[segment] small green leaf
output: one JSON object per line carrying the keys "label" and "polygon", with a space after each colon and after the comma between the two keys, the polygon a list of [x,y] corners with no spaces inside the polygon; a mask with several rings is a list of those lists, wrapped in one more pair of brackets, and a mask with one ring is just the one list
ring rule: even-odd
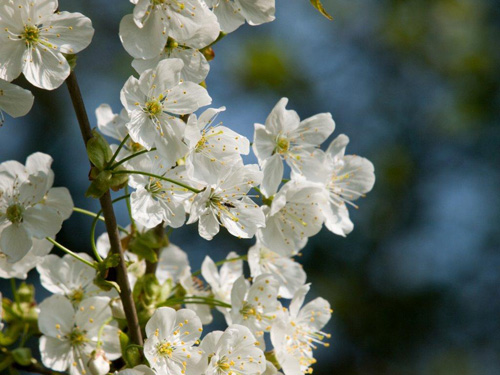
{"label": "small green leaf", "polygon": [[16,348],[18,349],[14,349],[11,353],[13,358],[16,363],[22,366],[26,366],[30,365],[32,357],[31,349],[27,348]]}
{"label": "small green leaf", "polygon": [[333,21],[333,17],[325,10],[323,5],[321,2],[321,0],[310,0],[311,4],[324,16],[328,19]]}
{"label": "small green leaf", "polygon": [[91,183],[91,184],[85,194],[86,198],[87,197],[99,198],[107,192],[111,186],[113,179],[111,172],[106,170],[99,173],[95,179]]}

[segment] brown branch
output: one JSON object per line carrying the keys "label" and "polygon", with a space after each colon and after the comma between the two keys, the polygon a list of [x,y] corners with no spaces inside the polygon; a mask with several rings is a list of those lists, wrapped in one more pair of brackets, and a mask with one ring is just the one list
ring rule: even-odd
{"label": "brown branch", "polygon": [[[120,255],[120,264],[116,267],[117,275],[117,281],[121,290],[120,297],[122,301],[126,317],[129,333],[132,340],[135,344],[139,345],[143,344],[142,334],[138,320],[136,308],[127,274],[126,265],[120,239],[115,215],[111,200],[110,192],[109,191],[100,198],[100,202],[111,246],[111,250],[115,253]],[[93,137],[90,124],[77,80],[75,73],[72,71],[66,82],[83,138],[85,145]]]}

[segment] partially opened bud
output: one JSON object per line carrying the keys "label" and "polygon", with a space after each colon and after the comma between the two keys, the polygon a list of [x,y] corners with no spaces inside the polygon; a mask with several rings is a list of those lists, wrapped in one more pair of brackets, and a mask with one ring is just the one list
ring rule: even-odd
{"label": "partially opened bud", "polygon": [[105,352],[100,349],[96,349],[98,350],[92,352],[91,357],[88,363],[88,368],[89,366],[90,372],[94,375],[104,375],[110,372],[110,364],[106,357]]}

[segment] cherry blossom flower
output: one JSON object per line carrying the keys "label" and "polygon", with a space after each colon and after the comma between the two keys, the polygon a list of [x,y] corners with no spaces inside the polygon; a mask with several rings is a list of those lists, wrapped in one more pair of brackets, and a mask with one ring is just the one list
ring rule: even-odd
{"label": "cherry blossom flower", "polygon": [[63,221],[71,215],[73,207],[71,196],[66,188],[52,188],[54,176],[51,168],[52,158],[48,155],[41,153],[35,153],[27,158],[26,167],[15,161],[10,161],[0,164],[0,246],[8,261],[12,263],[22,259],[32,247],[34,237],[40,239],[50,236],[54,236],[60,229]]}
{"label": "cherry blossom flower", "polygon": [[309,290],[309,285],[304,285],[295,294],[290,304],[289,310],[283,313],[276,321],[271,330],[271,340],[274,347],[276,356],[285,374],[286,375],[297,375],[313,372],[309,367],[317,361],[313,356],[313,349],[316,349],[318,344],[329,346],[329,344],[323,342],[324,337],[329,338],[330,335],[321,331],[330,319],[332,311],[328,302],[320,297],[302,306],[306,295]]}
{"label": "cherry blossom flower", "polygon": [[279,291],[280,296],[284,298],[292,298],[294,294],[306,281],[306,274],[301,265],[288,256],[284,256],[272,251],[257,241],[257,244],[248,250],[248,261],[252,277],[256,277],[262,274],[272,274],[280,283]]}
{"label": "cherry blossom flower", "polygon": [[284,185],[274,198],[270,207],[265,207],[264,211],[266,214],[266,226],[260,229],[257,235],[262,244],[283,256],[289,256],[296,255],[298,251],[306,245],[308,238],[318,233],[321,229],[324,221],[322,207],[327,203],[321,185],[311,183],[306,181],[290,181]]}
{"label": "cherry blossom flower", "polygon": [[[227,255],[226,260],[235,259],[236,257],[236,260],[225,262],[218,271],[216,264],[209,256],[206,256],[202,264],[201,271],[202,275],[210,286],[215,299],[230,304],[231,302],[231,291],[235,281],[243,274],[243,263],[241,259],[237,259],[238,257],[235,252],[231,252]],[[217,307],[218,310],[225,314],[228,312],[228,309],[223,307]]]}
{"label": "cherry blossom flower", "polygon": [[234,31],[247,21],[250,25],[254,26],[273,21],[275,18],[275,0],[206,0],[207,4],[213,8],[214,14],[217,16],[222,32],[229,33]]}
{"label": "cherry blossom flower", "polygon": [[170,37],[182,44],[195,48],[203,48],[216,40],[220,32],[220,28],[215,15],[211,12],[203,1],[197,0],[186,0],[169,2],[160,0],[131,0],[135,5],[133,14],[126,15],[121,21],[119,34],[124,47],[129,54],[136,58],[148,59],[157,56],[162,50]]}
{"label": "cherry blossom flower", "polygon": [[[96,273],[95,269],[67,254],[61,258],[55,255],[51,254],[45,257],[36,267],[40,275],[40,280],[43,287],[53,293],[66,296],[73,304],[78,304],[84,299],[101,293],[101,290],[93,283]],[[90,262],[94,261],[90,256],[84,253],[77,253],[80,257]]]}
{"label": "cherry blossom flower", "polygon": [[332,141],[325,153],[318,150],[314,153],[314,157],[308,161],[307,168],[303,169],[302,174],[308,180],[321,184],[328,201],[323,210],[325,221],[325,225],[329,230],[338,235],[345,236],[352,231],[354,226],[349,217],[347,205],[357,207],[353,202],[371,190],[375,184],[374,166],[369,160],[355,155],[345,155],[345,149],[349,141],[348,137],[344,135],[340,135]]}
{"label": "cherry blossom flower", "polygon": [[70,74],[70,66],[63,54],[75,54],[86,48],[90,43],[94,33],[90,19],[79,13],[57,12],[58,0],[34,1],[20,0],[18,1],[3,1],[0,13],[0,36],[2,41],[0,45],[0,78],[9,81],[18,77],[22,72],[30,83],[43,89],[52,90],[60,86]]}
{"label": "cherry blossom flower", "polygon": [[26,115],[32,107],[34,101],[34,97],[31,92],[4,80],[0,79],[0,127],[4,122],[4,120],[2,111],[4,111],[12,117],[20,117]]}
{"label": "cherry blossom flower", "polygon": [[33,245],[26,255],[20,260],[14,263],[10,263],[7,256],[2,251],[0,246],[0,278],[10,279],[8,278],[26,279],[29,271],[36,267],[50,252],[53,247],[53,244],[46,240],[40,240],[33,237]]}
{"label": "cherry blossom flower", "polygon": [[179,45],[179,43],[170,38],[169,39],[163,50],[155,57],[147,59],[134,59],[132,65],[136,71],[140,74],[146,70],[150,69],[154,69],[161,60],[172,58],[177,58],[182,60],[184,64],[180,74],[183,81],[190,81],[196,83],[200,83],[205,80],[210,70],[210,66],[205,56],[198,49],[183,45]]}
{"label": "cherry blossom flower", "polygon": [[249,190],[260,183],[262,175],[257,165],[246,165],[242,167],[227,168],[228,170],[211,177],[211,181],[207,181],[209,184],[204,191],[196,195],[192,204],[188,225],[199,220],[198,228],[200,236],[208,240],[212,239],[220,231],[220,225],[224,226],[232,235],[243,238],[252,238],[259,227],[264,226],[264,215],[260,207],[253,202],[247,195]]}
{"label": "cherry blossom flower", "polygon": [[189,261],[186,253],[177,246],[171,243],[166,247],[160,249],[158,262],[156,272],[156,276],[161,285],[170,279],[173,285],[178,282],[184,273],[185,269],[189,268]]}
{"label": "cherry blossom flower", "polygon": [[286,110],[288,98],[282,98],[276,105],[267,118],[265,126],[260,124],[255,124],[253,151],[257,157],[264,174],[263,183],[261,187],[263,194],[269,197],[275,194],[282,180],[284,171],[283,160],[294,170],[301,171],[304,160],[310,158],[310,154],[331,135],[335,128],[335,124],[330,113],[319,114],[302,121],[294,110]]}
{"label": "cherry blossom flower", "polygon": [[220,112],[225,110],[225,106],[218,109],[209,109],[204,112],[198,117],[193,113],[189,118],[186,127],[184,139],[189,148],[189,151],[185,158],[186,167],[189,176],[199,181],[210,181],[212,177],[218,175],[229,167],[237,165],[242,166],[243,162],[241,156],[249,154],[249,142],[247,138],[222,125],[212,125],[215,118]]}
{"label": "cherry blossom flower", "polygon": [[43,364],[56,371],[64,371],[68,370],[71,375],[78,375],[89,373],[88,363],[93,352],[99,348],[103,350],[108,360],[115,360],[121,356],[121,352],[118,334],[119,330],[114,326],[108,324],[111,320],[111,310],[109,306],[109,297],[93,297],[83,300],[75,311],[70,301],[65,296],[55,295],[46,299],[39,305],[40,311],[38,321],[39,328],[43,335],[40,339],[40,351]]}
{"label": "cherry blossom flower", "polygon": [[202,357],[202,351],[198,348],[194,346],[199,340],[202,330],[202,325],[200,320],[194,311],[187,309],[182,309],[177,311],[168,307],[162,307],[157,309],[146,325],[146,332],[147,338],[144,344],[144,354],[153,369],[160,373],[168,375],[183,375],[187,373],[195,375],[199,374],[204,370],[200,367],[200,361]]}
{"label": "cherry blossom flower", "polygon": [[130,121],[127,125],[131,139],[149,150],[155,146],[165,159],[164,163],[173,166],[177,160],[185,155],[187,151],[186,145],[182,142],[185,124],[176,115],[183,115],[192,113],[201,107],[211,103],[211,99],[206,90],[193,82],[181,81],[180,74],[184,63],[179,59],[168,59],[160,61],[156,69],[143,71],[139,79],[131,76],[125,84],[121,92],[121,102],[128,112]]}
{"label": "cherry blossom flower", "polygon": [[201,348],[209,359],[208,367],[205,371],[205,375],[237,374],[244,375],[258,375],[264,373],[266,366],[266,361],[264,353],[250,330],[245,326],[234,324],[227,328],[224,332],[220,331],[214,331],[207,334],[200,345]]}
{"label": "cherry blossom flower", "polygon": [[229,324],[240,324],[246,326],[254,334],[261,344],[264,344],[263,337],[265,331],[269,331],[276,317],[281,305],[277,299],[279,287],[278,281],[271,274],[264,274],[257,277],[250,287],[246,282],[244,276],[242,276],[236,280],[233,286],[231,294],[231,307],[230,315],[225,317]]}

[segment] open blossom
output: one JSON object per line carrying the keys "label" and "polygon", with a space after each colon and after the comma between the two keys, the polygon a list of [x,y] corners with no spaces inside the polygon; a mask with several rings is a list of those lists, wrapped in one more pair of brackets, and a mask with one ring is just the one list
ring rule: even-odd
{"label": "open blossom", "polygon": [[367,193],[373,188],[375,182],[374,167],[370,161],[362,157],[354,155],[345,155],[345,150],[349,141],[348,137],[342,134],[332,141],[325,153],[319,150],[314,153],[314,157],[308,161],[307,167],[302,172],[303,176],[308,180],[321,184],[328,201],[323,210],[325,218],[325,226],[331,231],[336,234],[344,236],[351,232],[353,228],[353,224],[349,217],[347,205],[351,205],[357,207],[353,202]]}
{"label": "open blossom", "polygon": [[[130,185],[137,190],[132,193],[130,198],[133,218],[140,224],[147,228],[153,228],[163,222],[164,224],[176,229],[185,223],[185,212],[183,202],[194,194],[191,191],[170,181],[153,177],[138,174],[132,176],[129,181]],[[186,175],[186,170],[184,166],[180,166],[172,168],[159,156],[155,154],[147,154],[143,159],[140,170],[146,172],[168,179],[191,185],[193,185],[188,179]]]}
{"label": "open blossom", "polygon": [[328,343],[323,342],[324,337],[329,338],[330,335],[321,331],[330,319],[332,311],[328,302],[320,297],[302,306],[306,295],[309,290],[309,285],[304,285],[295,294],[290,304],[289,310],[284,312],[276,321],[271,330],[271,340],[275,350],[276,357],[282,368],[285,375],[299,375],[305,373],[312,373],[310,366],[316,362],[313,353],[313,349],[317,349],[318,343],[328,347]]}
{"label": "open blossom", "polygon": [[159,257],[155,274],[160,284],[164,284],[167,280],[171,280],[173,286],[176,284],[184,273],[185,269],[189,268],[189,261],[186,253],[177,246],[171,243],[166,247],[159,250]]}
{"label": "open blossom", "polygon": [[118,334],[118,328],[107,324],[111,317],[111,310],[109,306],[109,297],[93,297],[83,300],[78,306],[76,311],[68,299],[59,295],[55,295],[43,301],[39,306],[40,310],[38,321],[39,329],[43,335],[40,339],[40,350],[42,361],[45,366],[57,371],[68,371],[72,375],[90,374],[88,364],[93,352],[98,349],[98,342],[102,343],[101,348],[109,360],[115,360],[121,356],[121,352]]}
{"label": "open blossom", "polygon": [[237,374],[244,375],[258,375],[263,374],[266,368],[266,361],[264,353],[250,330],[244,326],[235,324],[228,327],[224,332],[220,331],[214,331],[207,334],[200,345],[201,348],[209,359],[208,367],[205,371],[205,375]]}
{"label": "open blossom", "polygon": [[14,118],[26,115],[30,110],[34,101],[34,97],[31,92],[4,80],[0,79],[0,127],[4,122],[2,110]]}
{"label": "open blossom", "polygon": [[[61,258],[55,255],[51,254],[45,257],[41,263],[37,265],[37,271],[39,272],[41,284],[52,293],[66,296],[72,303],[77,304],[84,299],[98,294],[102,291],[93,283],[96,273],[95,269],[67,254]],[[90,256],[84,253],[77,254],[84,259],[92,262],[93,260]]]}
{"label": "open blossom", "polygon": [[[180,277],[180,284],[184,290],[185,294],[185,297],[209,297],[210,294],[208,290],[206,290],[201,280],[192,275],[191,267],[186,267]],[[213,319],[210,306],[206,304],[186,303],[186,308],[193,310],[199,318],[202,324],[206,325],[211,323]]]}
{"label": "open blossom", "polygon": [[48,236],[54,236],[60,229],[63,221],[71,215],[73,207],[73,203],[67,188],[52,188],[54,176],[51,168],[52,158],[48,155],[41,153],[35,153],[28,157],[25,166],[15,161],[10,161],[0,164],[0,247],[10,263],[21,260],[33,246],[33,238],[43,239]]}
{"label": "open blossom", "polygon": [[0,278],[11,279],[9,278],[26,279],[29,271],[36,267],[53,248],[53,244],[46,240],[39,240],[34,237],[32,247],[22,259],[14,263],[8,262],[8,258],[2,251],[0,246]]}
{"label": "open blossom", "polygon": [[139,79],[131,76],[125,84],[121,92],[121,102],[128,112],[130,121],[127,125],[131,139],[148,149],[155,147],[166,158],[165,163],[169,166],[174,165],[177,160],[185,155],[187,151],[187,147],[182,141],[185,125],[183,121],[174,115],[190,114],[201,107],[211,103],[211,99],[206,90],[195,83],[181,80],[180,73],[183,67],[183,62],[179,59],[169,59],[160,61],[156,69],[143,71]]}
{"label": "open blossom", "polygon": [[198,49],[183,45],[182,46],[177,42],[169,38],[164,48],[157,56],[147,59],[134,59],[132,65],[139,74],[146,70],[155,68],[161,60],[172,58],[177,58],[183,61],[184,65],[181,71],[181,79],[184,81],[190,81],[196,83],[200,83],[205,80],[210,70],[210,66],[206,58]]}
{"label": "open blossom", "polygon": [[70,66],[63,54],[75,54],[86,48],[90,44],[94,31],[91,20],[79,13],[59,12],[55,13],[58,7],[58,0],[36,1],[21,0],[23,1],[3,1],[0,11],[0,79],[11,81],[23,73],[28,81],[35,86],[49,90],[59,87],[70,74]]}
{"label": "open blossom", "polygon": [[[210,286],[215,299],[230,304],[231,302],[231,291],[235,281],[241,276],[243,275],[243,262],[237,255],[235,252],[230,252],[226,258],[227,262],[222,265],[219,271],[213,260],[208,256],[206,256],[202,264],[201,271],[203,277]],[[225,314],[228,313],[228,309],[223,307],[217,307],[218,310]]]}
{"label": "open blossom", "polygon": [[240,324],[248,327],[261,343],[264,344],[263,337],[265,331],[269,331],[276,317],[276,315],[281,306],[277,298],[278,296],[279,283],[271,274],[264,274],[257,277],[249,287],[243,275],[236,280],[233,286],[231,294],[231,307],[230,315],[225,317],[229,324]]}
{"label": "open blossom", "polygon": [[306,245],[308,238],[318,233],[321,229],[324,221],[322,207],[327,203],[321,186],[316,184],[305,181],[292,181],[286,183],[282,188],[275,196],[270,207],[265,207],[266,219],[266,223],[265,227],[260,229],[257,236],[263,245],[284,256],[290,256],[295,254]]}
{"label": "open blossom", "polygon": [[256,277],[262,274],[272,274],[278,281],[280,285],[279,290],[280,296],[284,298],[292,298],[294,294],[306,281],[306,274],[301,265],[288,256],[284,256],[269,249],[257,241],[257,244],[248,250],[248,261],[252,277]]}
{"label": "open blossom", "polygon": [[197,0],[168,1],[148,0],[131,0],[132,3],[136,4],[133,13],[125,16],[120,23],[120,38],[125,49],[133,57],[146,59],[155,57],[161,52],[170,37],[182,44],[195,48],[203,48],[216,40],[220,32],[220,28],[215,15],[211,12],[203,1]]}
{"label": "open blossom", "polygon": [[226,33],[232,32],[235,30],[247,21],[249,25],[258,25],[273,21],[275,18],[275,0],[205,0],[208,5],[213,8],[214,13],[217,17],[222,31]]}
{"label": "open blossom", "polygon": [[264,215],[260,207],[253,202],[247,195],[249,190],[260,183],[262,175],[257,165],[246,165],[241,167],[230,168],[226,171],[212,177],[204,191],[196,195],[192,205],[188,224],[199,221],[198,227],[200,236],[208,240],[212,239],[220,231],[220,225],[224,226],[232,235],[243,238],[252,238],[258,229],[264,225]]}
{"label": "open blossom", "polygon": [[236,165],[243,165],[241,155],[246,155],[249,153],[250,145],[247,138],[222,125],[213,125],[213,121],[220,112],[225,110],[225,106],[218,109],[209,108],[198,117],[193,113],[189,118],[186,127],[184,139],[189,149],[185,159],[187,171],[189,176],[200,181],[210,181],[211,178],[220,174],[222,170],[226,170],[228,167]]}
{"label": "open blossom", "polygon": [[322,113],[301,121],[296,111],[285,109],[289,99],[283,97],[276,105],[266,120],[266,125],[255,124],[255,128],[253,149],[264,174],[263,183],[261,187],[263,194],[270,198],[276,192],[282,180],[284,171],[283,160],[295,171],[301,171],[304,159],[310,158],[310,154],[331,135],[335,128],[335,124],[330,113]]}
{"label": "open blossom", "polygon": [[202,325],[199,318],[194,311],[187,309],[182,309],[177,311],[168,307],[162,307],[157,309],[146,325],[146,332],[147,338],[144,344],[144,354],[153,369],[160,373],[167,375],[199,374],[204,370],[199,368],[202,357],[202,353],[200,349],[194,346],[198,341],[202,331]]}

